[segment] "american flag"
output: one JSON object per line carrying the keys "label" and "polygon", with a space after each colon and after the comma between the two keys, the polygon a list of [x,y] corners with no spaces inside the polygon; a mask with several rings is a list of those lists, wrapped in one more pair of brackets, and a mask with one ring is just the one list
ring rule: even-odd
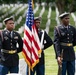
{"label": "american flag", "polygon": [[27,9],[26,19],[24,33],[24,35],[23,44],[24,42],[23,47],[23,52],[22,52],[25,59],[28,65],[32,70],[33,68],[39,61],[39,57],[38,56],[41,52],[40,43],[38,35],[34,22],[34,16],[32,6],[32,2],[33,1],[29,0],[28,11]]}

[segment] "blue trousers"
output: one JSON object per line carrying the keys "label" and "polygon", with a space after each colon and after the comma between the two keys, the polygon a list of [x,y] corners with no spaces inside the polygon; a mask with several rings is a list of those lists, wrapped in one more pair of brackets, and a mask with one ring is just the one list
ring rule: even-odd
{"label": "blue trousers", "polygon": [[3,65],[0,65],[0,75],[5,75],[9,73],[9,72],[12,73],[18,73],[19,67],[17,66],[11,67],[7,67]]}
{"label": "blue trousers", "polygon": [[[36,65],[33,70],[34,71],[29,72],[32,74],[29,75],[35,75],[35,71],[36,73],[36,75],[45,75],[45,66],[43,65]],[[27,70],[27,75],[28,75],[28,71]]]}
{"label": "blue trousers", "polygon": [[62,75],[66,75],[67,72],[67,75],[75,75],[75,61],[63,61],[62,64]]}

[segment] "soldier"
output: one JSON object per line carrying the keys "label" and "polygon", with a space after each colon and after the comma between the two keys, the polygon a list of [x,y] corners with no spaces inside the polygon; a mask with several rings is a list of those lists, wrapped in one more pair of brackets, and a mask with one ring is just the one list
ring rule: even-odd
{"label": "soldier", "polygon": [[[33,72],[32,70],[30,75],[34,75],[36,71],[36,75],[45,75],[45,61],[44,54],[44,50],[49,47],[53,44],[52,40],[48,35],[46,32],[46,31],[40,29],[41,17],[35,17],[34,21],[36,25],[37,31],[38,29],[38,35],[41,42],[42,40],[43,39],[41,39],[43,34],[44,34],[43,38],[44,36],[43,40],[42,51],[42,52],[39,56],[39,63],[34,67]],[[44,31],[44,32],[43,33],[43,31]]]}
{"label": "soldier", "polygon": [[5,30],[2,31],[2,37],[1,35],[2,39],[2,45],[1,54],[2,58],[1,56],[0,67],[0,75],[5,75],[9,73],[7,72],[14,73],[18,73],[19,68],[18,64],[19,66],[19,58],[18,53],[22,51],[23,46],[23,42],[21,36],[19,35],[20,34],[15,31],[14,30],[15,25],[14,27],[14,21],[13,17],[9,17],[11,18],[7,18],[3,21],[6,27]]}
{"label": "soldier", "polygon": [[[61,21],[61,24],[59,26],[55,27],[54,32],[54,46],[56,53],[57,59],[59,66],[63,66],[62,67],[61,75],[66,75],[66,71],[67,71],[67,75],[75,75],[75,54],[73,46],[76,45],[76,29],[72,26],[69,24],[70,14],[66,12],[64,13],[63,13],[59,16]],[[62,55],[62,59],[61,57]]]}

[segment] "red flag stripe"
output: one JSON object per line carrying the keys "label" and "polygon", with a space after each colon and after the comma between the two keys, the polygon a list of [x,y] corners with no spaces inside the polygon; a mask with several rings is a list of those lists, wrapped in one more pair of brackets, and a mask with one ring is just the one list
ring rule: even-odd
{"label": "red flag stripe", "polygon": [[31,53],[31,48],[28,44],[28,43],[24,38],[23,44],[24,42],[24,48],[25,46],[27,50]]}
{"label": "red flag stripe", "polygon": [[30,34],[29,35],[31,36],[31,31],[25,23],[25,30],[29,32]]}
{"label": "red flag stripe", "polygon": [[28,56],[26,51],[25,50],[24,48],[22,53],[25,59],[25,60],[31,69],[32,69],[32,64],[31,60]]}
{"label": "red flag stripe", "polygon": [[32,33],[32,37],[33,41],[35,44],[38,50],[40,50],[40,46],[39,45],[41,44],[37,44],[40,42],[37,42],[41,40],[38,40],[38,37],[36,29],[34,25],[33,26]]}
{"label": "red flag stripe", "polygon": [[37,53],[35,53],[35,51],[33,47],[32,46],[33,56],[34,60],[33,58],[32,63],[35,63],[33,62],[37,60],[38,58],[39,60]]}
{"label": "red flag stripe", "polygon": [[31,62],[30,58],[28,57],[26,52],[24,48],[23,47],[23,51],[25,55],[25,57],[29,60],[27,61]]}
{"label": "red flag stripe", "polygon": [[36,40],[39,47],[40,48],[41,48],[40,44],[41,46],[40,41],[38,35],[38,33],[36,29],[35,24],[31,27],[33,27],[32,33],[36,36],[33,36],[38,40]]}
{"label": "red flag stripe", "polygon": [[40,50],[40,49],[35,39],[34,40],[34,36],[32,36],[33,42],[37,49]]}
{"label": "red flag stripe", "polygon": [[[22,51],[25,52],[29,54],[27,56],[31,59],[31,53],[26,49],[26,51]],[[23,48],[25,50],[26,47],[23,47]],[[26,51],[27,51],[27,52]]]}
{"label": "red flag stripe", "polygon": [[24,31],[26,35],[24,36],[26,40],[26,36],[28,41],[29,40],[31,43],[31,37],[28,31],[26,31],[28,30]]}
{"label": "red flag stripe", "polygon": [[32,42],[32,46],[34,50],[34,51],[38,56],[38,53],[36,45]]}

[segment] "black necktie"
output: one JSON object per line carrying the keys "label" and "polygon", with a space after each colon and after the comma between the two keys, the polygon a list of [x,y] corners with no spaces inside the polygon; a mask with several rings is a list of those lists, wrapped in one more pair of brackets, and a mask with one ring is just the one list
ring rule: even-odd
{"label": "black necktie", "polygon": [[11,39],[12,37],[12,31],[9,32]]}
{"label": "black necktie", "polygon": [[67,28],[64,29],[67,30]]}

